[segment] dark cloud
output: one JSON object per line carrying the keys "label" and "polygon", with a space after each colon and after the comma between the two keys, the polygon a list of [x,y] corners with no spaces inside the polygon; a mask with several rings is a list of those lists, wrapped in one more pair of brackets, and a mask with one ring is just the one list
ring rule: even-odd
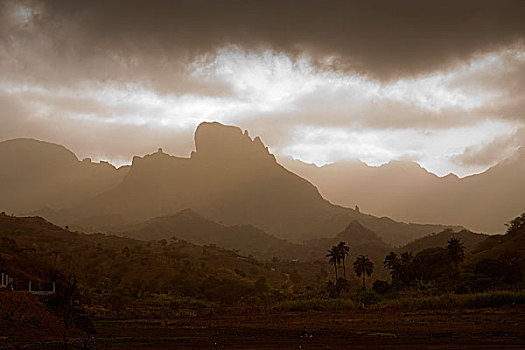
{"label": "dark cloud", "polygon": [[151,1],[129,0],[116,1],[106,0],[74,1],[66,0],[45,0],[34,21],[41,31],[53,33],[54,49],[60,56],[69,55],[85,59],[102,55],[111,60],[126,60],[131,55],[140,60],[120,63],[133,66],[149,55],[168,60],[174,55],[191,60],[195,55],[210,54],[226,45],[238,45],[248,49],[271,48],[291,54],[309,53],[321,63],[324,57],[331,55],[341,56],[339,60],[327,65],[340,69],[361,71],[378,77],[387,78],[437,69],[460,60],[468,59],[477,52],[500,48],[525,36],[525,2],[519,0],[413,1],[324,1],[318,0],[232,1],[199,0],[177,1],[163,0]]}

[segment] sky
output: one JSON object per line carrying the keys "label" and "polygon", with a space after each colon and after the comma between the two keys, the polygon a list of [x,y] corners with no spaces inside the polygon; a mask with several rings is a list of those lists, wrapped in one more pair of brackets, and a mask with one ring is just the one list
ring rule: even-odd
{"label": "sky", "polygon": [[161,147],[170,154],[188,156],[194,148],[193,131],[202,121],[215,121],[238,126],[261,139],[279,157],[289,156],[319,165],[349,159],[359,159],[373,166],[393,160],[415,161],[440,176],[453,172],[461,176],[481,172],[525,146],[525,1],[516,1],[312,1],[230,1],[202,0],[180,1],[138,1],[0,0],[0,140],[29,137],[65,145],[83,159],[108,160],[117,165],[130,163],[133,156],[151,153]]}

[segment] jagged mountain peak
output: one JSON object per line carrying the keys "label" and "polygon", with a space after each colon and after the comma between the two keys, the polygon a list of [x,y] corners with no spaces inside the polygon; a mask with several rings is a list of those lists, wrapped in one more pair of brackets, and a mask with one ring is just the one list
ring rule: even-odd
{"label": "jagged mountain peak", "polygon": [[381,238],[377,234],[371,230],[363,226],[360,222],[356,220],[352,220],[343,232],[339,233],[336,237],[337,240],[352,242],[352,244],[360,244],[372,242],[382,242]]}
{"label": "jagged mountain peak", "polygon": [[192,153],[191,158],[211,160],[214,159],[218,161],[233,158],[267,158],[275,161],[275,158],[269,151],[258,136],[252,139],[246,130],[244,132],[238,127],[226,125],[216,122],[203,122],[196,129],[194,138],[196,151]]}

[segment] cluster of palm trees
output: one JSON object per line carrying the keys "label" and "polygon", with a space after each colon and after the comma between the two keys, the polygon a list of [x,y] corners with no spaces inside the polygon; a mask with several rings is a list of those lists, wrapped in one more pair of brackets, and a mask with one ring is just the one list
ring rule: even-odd
{"label": "cluster of palm trees", "polygon": [[[326,255],[329,259],[329,263],[334,266],[335,274],[335,280],[337,285],[339,280],[338,273],[338,265],[342,265],[343,269],[344,279],[345,283],[347,282],[346,267],[345,262],[346,258],[349,254],[350,249],[345,242],[340,242],[339,244],[334,246],[329,250],[327,255]],[[365,280],[366,276],[370,277],[374,270],[374,265],[372,261],[365,255],[361,255],[356,258],[353,264],[353,268],[357,276],[362,278],[363,284],[363,289],[366,289]]]}
{"label": "cluster of palm trees", "polygon": [[[391,251],[385,258],[384,263],[384,267],[390,271],[393,284],[403,285],[407,285],[416,280],[421,279],[424,268],[423,264],[418,257],[414,257],[413,252],[404,252],[399,255]],[[448,257],[454,266],[454,271],[456,275],[459,273],[459,266],[463,261],[465,256],[464,253],[465,249],[463,244],[459,238],[453,237],[447,242],[446,251]],[[443,264],[447,263],[443,260]]]}
{"label": "cluster of palm trees", "polygon": [[384,263],[384,267],[389,270],[392,277],[392,284],[407,285],[418,277],[419,273],[419,260],[415,258],[412,252],[402,252],[399,256],[394,252],[390,252],[385,258]]}
{"label": "cluster of palm trees", "polygon": [[[416,281],[425,279],[425,264],[420,258],[420,254],[414,256],[412,252],[404,252],[398,255],[394,252],[390,252],[385,258],[384,263],[384,267],[390,271],[392,278],[392,284],[399,286],[407,286]],[[347,285],[346,263],[345,262],[350,250],[344,241],[332,247],[325,256],[329,258],[329,263],[334,266],[335,276],[335,285]],[[447,242],[445,259],[452,263],[454,268],[454,272],[453,276],[458,276],[460,265],[463,261],[465,257],[463,244],[459,238],[454,237]],[[366,289],[366,276],[370,277],[374,270],[374,263],[365,255],[359,255],[355,260],[353,264],[353,268],[357,276],[362,279],[362,288]],[[338,267],[342,265],[344,279],[339,277]],[[447,262],[443,261],[444,265]]]}

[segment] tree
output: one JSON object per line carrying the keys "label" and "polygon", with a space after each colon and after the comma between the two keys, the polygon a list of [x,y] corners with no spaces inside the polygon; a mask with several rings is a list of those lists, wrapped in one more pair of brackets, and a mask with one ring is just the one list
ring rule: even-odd
{"label": "tree", "polygon": [[373,262],[369,260],[368,256],[364,255],[359,255],[361,256],[357,257],[353,265],[355,273],[356,273],[358,277],[362,277],[363,285],[363,289],[366,289],[365,280],[365,276],[371,276],[374,270],[374,266]]}
{"label": "tree", "polygon": [[400,254],[401,263],[404,265],[408,265],[412,262],[413,258],[413,253],[411,252],[404,252]]}
{"label": "tree", "polygon": [[62,317],[63,319],[64,326],[62,334],[62,339],[65,348],[67,348],[68,336],[68,332],[72,326],[75,326],[77,330],[83,331],[87,334],[86,345],[91,335],[95,334],[95,327],[88,314],[82,309],[78,291],[78,283],[76,277],[69,276],[64,286],[63,294],[57,294],[48,301],[48,306],[55,308]]}
{"label": "tree", "polygon": [[345,257],[349,255],[349,251],[350,249],[346,244],[346,243],[342,241],[338,244],[337,248],[339,249],[339,257],[342,262],[343,267],[344,277],[345,281],[347,281],[346,271],[345,264]]}
{"label": "tree", "polygon": [[446,249],[450,258],[454,264],[455,268],[455,271],[458,272],[459,270],[459,265],[464,259],[464,251],[465,249],[460,239],[456,237],[453,237],[448,241]]}
{"label": "tree", "polygon": [[384,267],[392,271],[390,272],[392,273],[395,268],[398,264],[399,263],[399,259],[396,253],[394,252],[390,252],[385,258],[384,263]]}
{"label": "tree", "polygon": [[328,254],[326,254],[326,257],[329,257],[329,264],[334,266],[335,272],[335,282],[336,284],[338,279],[337,264],[339,263],[340,259],[340,255],[338,246],[333,246],[328,252]]}
{"label": "tree", "polygon": [[64,328],[62,337],[63,341],[65,347],[67,347],[67,333],[70,326],[74,321],[75,315],[75,297],[77,284],[77,280],[74,276],[73,280],[70,276],[64,290],[63,309],[63,316]]}
{"label": "tree", "polygon": [[506,233],[512,235],[520,231],[525,229],[525,212],[519,216],[514,219],[507,224],[505,224],[508,228]]}
{"label": "tree", "polygon": [[386,269],[390,270],[390,272],[392,280],[392,284],[396,284],[399,280],[400,274],[400,263],[401,265],[400,259],[396,253],[392,252],[390,252],[385,258],[384,262],[383,264]]}

